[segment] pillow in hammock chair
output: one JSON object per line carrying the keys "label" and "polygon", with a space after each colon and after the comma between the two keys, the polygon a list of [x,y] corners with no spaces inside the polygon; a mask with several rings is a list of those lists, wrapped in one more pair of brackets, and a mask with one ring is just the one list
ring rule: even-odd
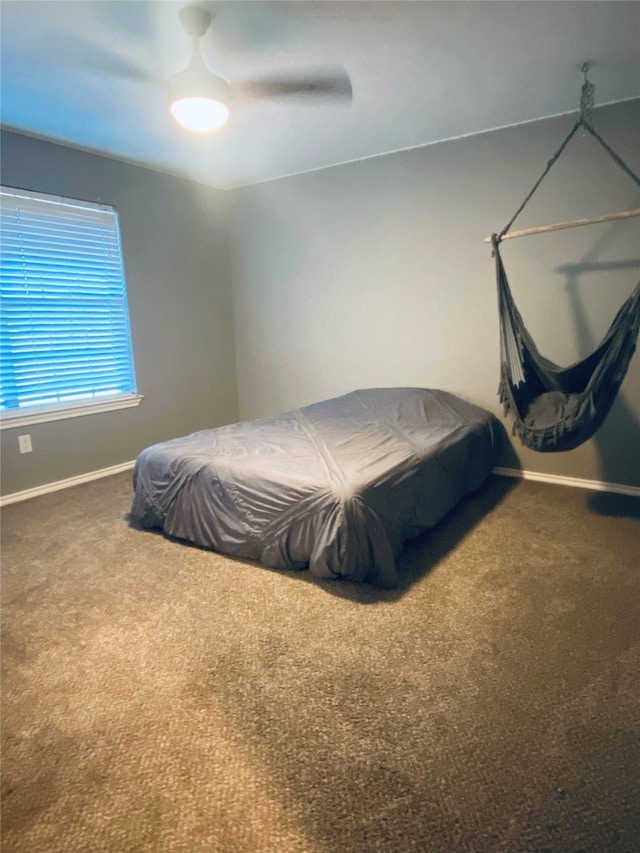
{"label": "pillow in hammock chair", "polygon": [[564,421],[565,427],[570,425],[576,418],[581,398],[580,394],[567,394],[561,391],[551,391],[540,394],[532,401],[523,420],[524,425],[532,430],[551,428]]}

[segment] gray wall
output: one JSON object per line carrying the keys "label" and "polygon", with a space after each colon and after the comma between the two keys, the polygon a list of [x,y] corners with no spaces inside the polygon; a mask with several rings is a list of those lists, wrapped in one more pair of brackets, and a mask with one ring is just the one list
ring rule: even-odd
{"label": "gray wall", "polygon": [[[499,341],[493,262],[483,238],[506,224],[570,129],[576,116],[566,116],[235,190],[232,233],[235,323],[240,416],[251,419],[366,386],[411,385],[446,388],[499,414],[496,392],[499,369]],[[586,355],[599,340],[637,280],[640,263],[640,219],[508,241],[503,254],[517,303],[543,354],[566,364]],[[590,137],[578,136],[574,139],[516,223],[521,228],[640,206],[640,191]],[[640,358],[635,355],[613,411],[595,438],[574,452],[541,455],[523,449],[517,442],[502,463],[539,473],[640,486]],[[598,109],[593,116],[596,129],[629,164],[639,172],[640,101]]]}
{"label": "gray wall", "polygon": [[[139,407],[1,431],[3,495],[134,460],[140,450],[152,443],[211,426],[235,421],[238,417],[228,241],[228,194],[170,176],[5,131],[2,135],[2,184],[113,205],[119,212],[138,388],[144,399]],[[17,435],[31,433],[33,453],[19,455]]]}
{"label": "gray wall", "polygon": [[[2,134],[2,180],[6,185],[114,204],[120,215],[138,385],[145,398],[138,408],[1,431],[3,495],[130,461],[148,444],[210,426],[273,413],[360,387],[410,385],[447,388],[499,414],[497,396],[499,346],[493,263],[483,237],[505,225],[571,126],[572,117],[564,117],[356,163],[225,193],[141,168],[10,133]],[[637,280],[640,263],[639,219],[505,242],[504,256],[517,302],[543,353],[568,364],[592,348]],[[640,359],[636,354],[611,415],[593,440],[568,454],[534,454],[515,444],[502,463],[541,473],[638,486],[640,482]],[[640,206],[640,192],[590,138],[576,137],[518,221],[522,227]],[[640,134],[640,101],[596,110],[595,126],[631,166],[640,170],[637,140]],[[31,433],[35,452],[19,455],[17,434]]]}

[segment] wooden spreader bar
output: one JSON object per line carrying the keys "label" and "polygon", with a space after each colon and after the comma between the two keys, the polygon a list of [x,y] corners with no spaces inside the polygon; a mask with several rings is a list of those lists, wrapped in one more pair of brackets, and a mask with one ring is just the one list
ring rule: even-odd
{"label": "wooden spreader bar", "polygon": [[[500,240],[504,240],[544,233],[587,225],[594,224],[640,216],[640,208],[597,216],[589,218],[568,221],[544,226],[540,226],[508,232],[503,235]],[[484,238],[484,243],[492,243],[492,236]]]}

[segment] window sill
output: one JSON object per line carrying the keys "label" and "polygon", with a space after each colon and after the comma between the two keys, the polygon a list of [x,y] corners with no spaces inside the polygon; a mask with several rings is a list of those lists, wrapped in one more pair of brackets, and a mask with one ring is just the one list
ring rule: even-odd
{"label": "window sill", "polygon": [[34,424],[72,418],[138,406],[143,399],[143,395],[127,395],[96,401],[86,401],[47,407],[31,411],[22,410],[18,412],[4,413],[0,416],[0,429],[18,428]]}

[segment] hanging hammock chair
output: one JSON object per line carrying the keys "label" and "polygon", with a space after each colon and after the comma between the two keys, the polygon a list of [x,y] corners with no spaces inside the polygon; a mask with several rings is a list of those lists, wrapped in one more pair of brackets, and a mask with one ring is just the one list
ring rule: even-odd
{"label": "hanging hammock chair", "polygon": [[609,412],[624,378],[636,345],[640,324],[640,282],[619,310],[600,344],[589,356],[567,367],[558,366],[540,353],[525,325],[514,301],[498,246],[503,239],[640,215],[640,210],[625,211],[598,217],[519,231],[509,232],[511,226],[579,127],[595,137],[615,161],[640,186],[640,180],[596,132],[591,125],[590,114],[593,101],[593,86],[586,78],[587,66],[582,66],[585,77],[582,93],[580,117],[517,212],[503,230],[487,239],[492,245],[496,268],[501,344],[501,366],[499,396],[506,414],[514,418],[513,429],[524,445],[535,451],[554,452],[571,450],[588,440],[601,425]]}

